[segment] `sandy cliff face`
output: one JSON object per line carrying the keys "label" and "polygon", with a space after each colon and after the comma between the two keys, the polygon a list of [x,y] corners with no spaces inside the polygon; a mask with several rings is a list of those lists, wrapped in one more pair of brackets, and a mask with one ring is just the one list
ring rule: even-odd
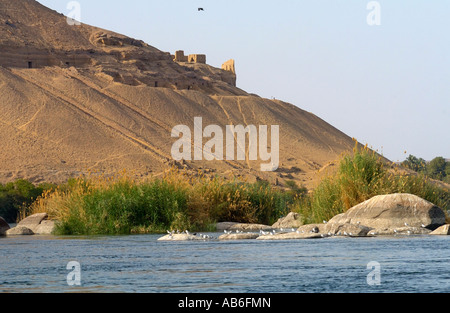
{"label": "sandy cliff face", "polygon": [[[111,174],[124,169],[143,177],[158,174],[174,165],[195,171],[202,168],[214,173],[242,175],[252,180],[258,177],[274,182],[293,179],[309,186],[314,173],[353,147],[353,141],[349,137],[317,117],[290,104],[254,96],[234,86],[235,77],[233,72],[215,68],[205,64],[175,63],[169,53],[160,51],[141,41],[86,25],[68,26],[65,17],[40,5],[35,1],[18,0],[12,1],[0,0],[0,138],[2,145],[0,156],[0,181],[4,182],[18,178],[26,178],[35,181],[62,181],[70,177],[93,170]],[[177,163],[172,162],[171,148],[176,139],[171,137],[171,131],[177,125],[183,124],[194,130],[194,117],[202,117],[204,126],[215,124],[225,129],[226,125],[280,125],[280,168],[274,173],[261,173],[259,161],[197,161]]]}

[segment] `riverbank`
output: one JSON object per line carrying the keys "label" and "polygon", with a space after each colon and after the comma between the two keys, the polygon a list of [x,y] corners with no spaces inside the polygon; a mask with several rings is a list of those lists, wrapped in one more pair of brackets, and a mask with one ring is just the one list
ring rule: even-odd
{"label": "riverbank", "polygon": [[[55,233],[61,235],[105,235],[155,233],[164,233],[168,230],[189,230],[193,232],[213,231],[216,222],[221,221],[268,225],[272,226],[281,218],[293,212],[298,215],[295,227],[305,224],[318,224],[327,221],[376,196],[394,194],[413,194],[445,210],[450,209],[450,191],[443,186],[439,187],[423,176],[400,173],[398,168],[388,164],[373,152],[366,148],[361,150],[356,148],[353,155],[344,156],[340,163],[338,171],[325,177],[313,191],[309,192],[292,182],[288,187],[275,186],[263,181],[249,183],[236,178],[225,179],[202,173],[194,175],[174,169],[163,176],[143,181],[129,178],[125,173],[112,177],[95,176],[78,178],[45,193],[33,203],[23,216],[46,213],[50,220],[58,220]],[[277,228],[286,227],[280,224]]]}
{"label": "riverbank", "polygon": [[[224,234],[217,238],[194,232],[175,230],[167,230],[167,234],[158,241],[190,241],[221,240],[291,240],[324,238],[336,236],[361,237],[366,237],[394,235],[450,235],[450,225],[446,224],[447,219],[443,210],[432,203],[411,194],[392,194],[374,197],[352,208],[346,212],[333,217],[329,222],[325,221],[321,224],[311,224],[303,225],[299,214],[291,212],[285,217],[280,219],[271,226],[260,224],[236,223],[231,222],[219,223],[209,228],[216,230],[223,230]],[[21,221],[16,227],[10,229],[4,220],[0,218],[0,232],[9,236],[38,234],[43,235],[55,233],[60,222],[48,220],[48,213],[38,213],[30,216]]]}

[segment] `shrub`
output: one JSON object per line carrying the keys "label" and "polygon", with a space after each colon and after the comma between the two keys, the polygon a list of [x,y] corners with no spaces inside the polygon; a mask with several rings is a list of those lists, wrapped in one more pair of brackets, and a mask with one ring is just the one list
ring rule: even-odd
{"label": "shrub", "polygon": [[4,185],[0,184],[0,216],[4,218],[7,222],[12,223],[16,222],[20,213],[26,209],[36,198],[42,194],[44,190],[48,190],[54,188],[55,186],[51,184],[42,184],[37,186],[26,180],[21,179]]}
{"label": "shrub", "polygon": [[366,147],[359,149],[357,145],[352,155],[343,156],[337,173],[322,180],[308,199],[297,202],[294,206],[293,210],[301,213],[307,223],[320,223],[348,210],[352,207],[377,195],[397,193],[407,193],[414,194],[437,205],[445,210],[450,209],[450,195],[449,190],[439,187],[431,182],[423,175],[408,175],[400,173],[397,168],[390,168],[382,158]]}

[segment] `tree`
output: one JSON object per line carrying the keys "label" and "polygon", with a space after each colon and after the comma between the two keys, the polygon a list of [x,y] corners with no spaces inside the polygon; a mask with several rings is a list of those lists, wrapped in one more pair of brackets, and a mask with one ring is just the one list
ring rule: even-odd
{"label": "tree", "polygon": [[440,180],[444,179],[446,175],[446,167],[447,163],[445,159],[442,157],[437,157],[434,159],[428,164],[427,169],[428,175],[432,178]]}
{"label": "tree", "polygon": [[51,184],[43,184],[36,186],[26,180],[20,179],[16,181],[8,183],[4,185],[0,183],[0,216],[4,218],[8,222],[13,223],[16,221],[19,211],[27,207],[41,195],[43,191],[56,187]]}
{"label": "tree", "polygon": [[424,159],[415,157],[414,155],[409,155],[407,159],[403,162],[402,163],[403,166],[417,172],[421,172],[425,171],[426,167],[426,162]]}

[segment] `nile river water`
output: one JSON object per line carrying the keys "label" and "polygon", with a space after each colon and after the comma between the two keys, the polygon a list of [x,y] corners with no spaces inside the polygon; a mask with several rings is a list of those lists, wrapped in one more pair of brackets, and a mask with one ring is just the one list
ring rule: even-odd
{"label": "nile river water", "polygon": [[[254,241],[222,242],[217,241],[201,242],[157,242],[160,236],[150,235],[133,236],[81,237],[44,237],[40,236],[0,238],[0,292],[78,292],[175,293],[283,293],[342,292],[346,293],[373,292],[450,292],[450,237],[413,236],[409,237],[345,238],[332,238],[312,240],[269,242]],[[67,277],[72,272],[66,268],[70,260],[80,263],[80,286],[68,286]],[[366,267],[372,261],[378,262],[379,267]],[[368,283],[368,277],[376,279],[379,284]]]}

